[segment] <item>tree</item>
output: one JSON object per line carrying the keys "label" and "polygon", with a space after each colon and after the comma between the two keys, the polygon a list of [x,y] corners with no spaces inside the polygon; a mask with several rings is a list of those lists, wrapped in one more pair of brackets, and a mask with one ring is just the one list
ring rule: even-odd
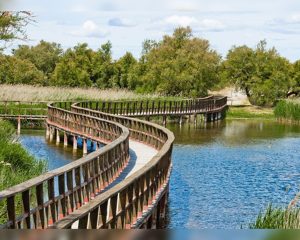
{"label": "tree", "polygon": [[300,59],[293,64],[293,72],[292,77],[293,85],[290,91],[288,92],[287,97],[292,96],[298,96],[300,92]]}
{"label": "tree", "polygon": [[261,41],[254,50],[246,46],[234,47],[230,50],[224,63],[224,74],[230,82],[234,84],[238,88],[245,91],[251,103],[255,105],[266,106],[271,106],[280,98],[286,97],[292,85],[291,76],[292,68],[289,61],[279,55],[275,48],[267,49],[266,41]]}
{"label": "tree", "polygon": [[69,49],[65,52],[56,66],[51,79],[51,84],[57,86],[80,87],[87,87],[92,86],[93,83],[91,79],[92,71],[92,63],[94,55],[93,50],[89,49],[87,44],[79,44],[72,49]]}
{"label": "tree", "polygon": [[34,64],[27,60],[23,60],[12,56],[8,56],[0,55],[0,84],[25,84],[36,85],[41,84],[41,83],[43,79],[43,73],[36,68]]}
{"label": "tree", "polygon": [[17,49],[13,50],[13,54],[17,57],[24,60],[28,60],[34,64],[38,70],[42,71],[46,77],[44,84],[45,85],[49,85],[48,81],[55,68],[56,65],[60,59],[63,50],[62,49],[60,45],[61,44],[54,43],[50,43],[42,40],[38,45],[31,47],[30,47],[26,45],[20,45]]}
{"label": "tree", "polygon": [[128,88],[129,86],[129,75],[132,70],[137,63],[137,61],[130,52],[125,52],[127,53],[116,62],[116,67],[118,71],[117,74],[118,74],[116,78],[115,79],[114,86],[116,86],[120,88]]}
{"label": "tree", "polygon": [[24,40],[28,38],[24,29],[29,23],[33,22],[33,16],[30,12],[24,11],[15,12],[7,11],[0,11],[0,50],[2,50],[6,47],[6,43],[10,42],[17,39],[20,40]]}
{"label": "tree", "polygon": [[108,43],[103,44],[94,55],[93,64],[92,79],[95,84],[100,88],[109,88],[114,87],[114,82],[116,83],[118,82],[117,77],[117,73],[118,75],[117,69],[112,59],[112,46],[110,42],[106,42]]}
{"label": "tree", "polygon": [[140,60],[139,66],[132,71],[137,75],[130,75],[130,83],[137,85],[139,91],[146,92],[158,92],[167,95],[193,97],[205,96],[210,88],[217,83],[219,78],[218,74],[221,58],[215,51],[211,49],[208,41],[206,40],[193,37],[190,27],[184,28],[180,27],[175,30],[172,36],[164,36],[162,41],[157,43],[147,41],[144,44],[143,55]]}

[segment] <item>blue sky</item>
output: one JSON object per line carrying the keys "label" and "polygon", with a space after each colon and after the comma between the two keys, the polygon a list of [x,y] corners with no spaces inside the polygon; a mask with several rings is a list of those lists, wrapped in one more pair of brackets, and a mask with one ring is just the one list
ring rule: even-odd
{"label": "blue sky", "polygon": [[173,29],[178,26],[191,26],[195,36],[205,38],[209,40],[213,48],[220,52],[225,57],[227,52],[233,45],[240,45],[244,44],[253,47],[262,39],[266,39],[270,47],[275,46],[281,54],[292,61],[300,59],[300,1],[294,0],[206,0],[75,0],[2,0],[1,8],[7,10],[31,10],[36,16],[37,23],[28,27],[27,32],[31,40],[27,44],[34,45],[41,39],[60,43],[65,48],[71,47],[80,42],[87,42],[91,48],[96,49],[102,44],[109,40],[113,43],[113,58],[121,57],[126,51],[132,52],[136,57],[140,56],[142,42],[146,39],[160,40],[163,35],[172,33]]}

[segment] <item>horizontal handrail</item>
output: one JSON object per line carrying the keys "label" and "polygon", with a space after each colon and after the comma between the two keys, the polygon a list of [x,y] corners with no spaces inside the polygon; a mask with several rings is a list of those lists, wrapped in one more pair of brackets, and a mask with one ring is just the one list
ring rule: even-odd
{"label": "horizontal handrail", "polygon": [[[48,116],[47,123],[53,127],[71,131],[75,135],[88,135],[89,139],[96,141],[100,141],[104,140],[111,143],[104,147],[76,161],[32,179],[0,192],[0,201],[6,200],[8,220],[1,228],[45,228],[58,220],[60,215],[65,216],[70,212],[80,207],[94,195],[114,180],[119,172],[124,168],[129,158],[129,133],[128,129],[117,123],[95,117],[72,112],[49,104],[48,107]],[[39,223],[35,220],[39,214]],[[66,202],[72,198],[72,201]]]}

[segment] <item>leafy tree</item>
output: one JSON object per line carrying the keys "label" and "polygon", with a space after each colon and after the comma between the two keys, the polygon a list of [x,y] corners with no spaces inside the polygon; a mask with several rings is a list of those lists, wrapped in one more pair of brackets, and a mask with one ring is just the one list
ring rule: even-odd
{"label": "leafy tree", "polygon": [[62,53],[62,49],[60,45],[61,44],[54,43],[50,43],[45,41],[41,41],[38,45],[31,47],[27,45],[20,45],[18,49],[14,50],[13,51],[14,56],[15,56],[21,59],[25,59],[31,61],[36,67],[36,68],[44,73],[46,77],[44,85],[48,85],[47,81],[50,77],[54,70],[57,63],[60,59],[60,57]]}
{"label": "leafy tree", "polygon": [[235,84],[236,87],[244,90],[252,104],[263,106],[268,105],[274,105],[277,99],[285,97],[289,91],[292,85],[291,76],[292,67],[288,60],[279,55],[275,48],[267,49],[266,46],[266,41],[261,41],[254,50],[246,46],[234,47],[230,50],[227,56],[227,60],[224,63],[224,74],[231,83]]}
{"label": "leafy tree", "polygon": [[44,77],[42,72],[37,69],[34,64],[27,60],[23,60],[12,56],[8,56],[0,55],[0,82],[1,84],[5,83],[10,84],[27,84],[34,85],[41,84],[43,80]]}
{"label": "leafy tree", "polygon": [[93,82],[100,88],[109,88],[114,87],[114,82],[116,83],[118,82],[117,77],[118,71],[112,59],[112,46],[110,42],[107,42],[101,46],[95,54],[93,61],[93,65],[92,78]]}
{"label": "leafy tree", "polygon": [[129,74],[131,74],[132,68],[137,64],[137,60],[135,59],[131,53],[128,52],[116,62],[116,67],[118,71],[118,76],[115,78],[116,82],[114,82],[114,85],[120,88],[128,88],[129,86]]}
{"label": "leafy tree", "polygon": [[293,75],[292,77],[293,85],[291,89],[288,93],[287,96],[298,96],[300,92],[300,59],[293,64]]}
{"label": "leafy tree", "polygon": [[94,54],[93,50],[88,48],[87,44],[79,44],[72,49],[69,49],[65,52],[56,66],[52,76],[51,81],[52,85],[60,86],[77,87],[85,87],[92,86],[93,82],[92,83],[91,77],[93,69],[92,70],[92,65]]}
{"label": "leafy tree", "polygon": [[130,85],[137,85],[139,91],[146,92],[157,92],[168,95],[178,95],[190,97],[197,97],[206,95],[208,90],[219,80],[218,69],[220,65],[221,57],[215,51],[210,49],[209,41],[193,37],[190,27],[184,28],[180,27],[175,30],[172,36],[165,36],[161,42],[156,43],[148,41],[144,43],[143,55],[139,63],[139,67],[134,69],[135,76],[130,75]]}
{"label": "leafy tree", "polygon": [[33,21],[33,17],[31,13],[26,11],[13,12],[9,11],[0,11],[0,50],[2,50],[6,47],[6,43],[10,42],[16,39],[23,40],[27,39],[27,37],[26,33],[24,29],[27,25]]}

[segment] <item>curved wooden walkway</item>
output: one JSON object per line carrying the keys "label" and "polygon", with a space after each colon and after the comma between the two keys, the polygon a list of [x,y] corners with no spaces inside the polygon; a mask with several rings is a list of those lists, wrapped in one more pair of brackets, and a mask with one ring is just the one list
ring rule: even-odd
{"label": "curved wooden walkway", "polygon": [[[132,118],[132,116],[166,116],[203,114],[208,121],[216,121],[223,118],[226,110],[227,98],[219,98],[209,97],[204,99],[173,101],[166,101],[115,102],[109,102],[52,103],[48,105],[47,128],[47,138],[58,143],[63,139],[64,145],[72,144],[75,151],[78,146],[78,138],[82,138],[83,157],[72,163],[0,192],[0,203],[6,205],[6,211],[7,220],[1,223],[1,228],[28,228],[32,229],[47,228],[77,228],[82,229],[93,228],[161,228],[164,223],[171,166],[171,158],[174,136],[168,129],[148,121]],[[87,144],[90,140],[96,147],[96,151],[87,154]],[[107,145],[100,148],[103,143]]]}

